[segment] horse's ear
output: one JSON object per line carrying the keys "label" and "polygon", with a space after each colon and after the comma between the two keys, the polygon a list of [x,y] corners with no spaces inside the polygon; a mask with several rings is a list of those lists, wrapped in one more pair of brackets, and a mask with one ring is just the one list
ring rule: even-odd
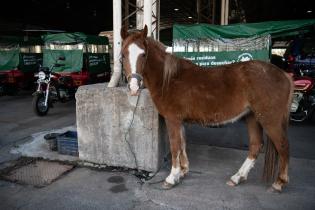
{"label": "horse's ear", "polygon": [[126,27],[123,26],[121,29],[120,35],[121,33],[121,37],[123,40],[129,36],[129,34]]}
{"label": "horse's ear", "polygon": [[144,39],[145,38],[147,37],[148,29],[146,23],[142,31],[142,35]]}

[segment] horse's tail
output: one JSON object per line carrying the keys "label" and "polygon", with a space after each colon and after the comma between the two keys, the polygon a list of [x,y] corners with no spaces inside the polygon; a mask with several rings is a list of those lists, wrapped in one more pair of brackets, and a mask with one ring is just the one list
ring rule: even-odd
{"label": "horse's tail", "polygon": [[274,179],[277,171],[278,165],[278,153],[271,139],[267,136],[266,148],[265,153],[265,161],[264,166],[263,177],[264,181],[269,182]]}
{"label": "horse's tail", "polygon": [[[267,139],[265,153],[265,162],[264,166],[263,179],[268,182],[274,179],[277,172],[278,166],[278,153],[276,149],[274,144],[268,135],[267,134]],[[292,77],[285,73],[286,77],[288,78],[289,84],[288,88],[287,105],[286,109],[284,109],[281,125],[282,126],[283,138],[287,138],[287,132],[289,123],[290,115],[290,107],[291,107],[294,88]]]}

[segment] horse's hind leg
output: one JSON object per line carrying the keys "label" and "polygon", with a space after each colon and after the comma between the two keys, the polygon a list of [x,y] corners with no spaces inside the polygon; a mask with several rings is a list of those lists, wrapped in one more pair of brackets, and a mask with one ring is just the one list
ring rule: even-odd
{"label": "horse's hind leg", "polygon": [[[279,157],[278,174],[276,180],[272,185],[272,190],[277,190],[275,191],[281,192],[284,185],[288,183],[289,181],[288,173],[289,153],[289,145],[287,135],[287,126],[288,126],[286,122],[282,122],[284,123],[276,123],[273,125],[265,126],[264,128],[266,131],[267,135],[273,144]],[[277,160],[272,160],[273,158],[270,159],[275,162],[270,161],[264,164],[268,164],[272,166],[270,167],[276,167],[277,165],[275,161]],[[272,174],[268,177],[268,173],[267,175],[266,174],[267,178],[272,178]],[[276,168],[272,170],[274,171],[278,170]]]}
{"label": "horse's hind leg", "polygon": [[263,140],[262,135],[263,135],[261,126],[260,125],[256,120],[253,114],[251,114],[247,116],[246,120],[248,129],[249,141],[249,153],[245,161],[240,168],[237,173],[233,175],[227,183],[228,185],[233,186],[234,186],[246,180],[250,169],[254,167],[255,161],[257,158],[261,148],[263,144]]}
{"label": "horse's hind leg", "polygon": [[182,150],[182,135],[183,137],[182,130],[182,122],[177,120],[175,120],[165,119],[168,131],[169,137],[170,146],[172,158],[172,167],[171,171],[169,175],[165,180],[163,187],[165,189],[169,189],[171,188],[178,183],[182,173],[181,172],[181,162],[180,158]]}
{"label": "horse's hind leg", "polygon": [[189,163],[186,151],[186,142],[184,126],[181,126],[181,144],[180,161],[181,173],[181,177],[182,177],[189,172]]}

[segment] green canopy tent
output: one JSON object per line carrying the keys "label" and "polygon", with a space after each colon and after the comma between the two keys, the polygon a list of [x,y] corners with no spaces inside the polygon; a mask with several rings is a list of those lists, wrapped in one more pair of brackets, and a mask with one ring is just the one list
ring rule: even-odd
{"label": "green canopy tent", "polygon": [[28,37],[25,40],[23,37],[9,36],[0,37],[0,71],[6,71],[10,70],[17,69],[24,73],[30,72],[34,72],[38,70],[38,65],[42,63],[42,55],[41,51],[42,43],[41,39],[38,38]]}
{"label": "green canopy tent", "polygon": [[43,66],[52,66],[57,60],[61,56],[65,57],[65,61],[61,62],[66,65],[54,69],[55,72],[78,72],[85,68],[90,73],[95,73],[110,72],[110,63],[108,49],[108,38],[99,36],[87,35],[83,33],[75,32],[77,33],[65,33],[51,34],[42,36],[45,46],[43,52]]}
{"label": "green canopy tent", "polygon": [[271,37],[294,35],[309,30],[310,26],[315,25],[315,19],[310,19],[308,20],[276,21],[263,22],[259,23],[235,24],[222,26],[205,24],[187,25],[174,25],[173,30],[173,52],[177,55],[186,58],[199,65],[204,66],[212,66],[226,64],[254,59],[269,61],[270,57],[270,53]]}

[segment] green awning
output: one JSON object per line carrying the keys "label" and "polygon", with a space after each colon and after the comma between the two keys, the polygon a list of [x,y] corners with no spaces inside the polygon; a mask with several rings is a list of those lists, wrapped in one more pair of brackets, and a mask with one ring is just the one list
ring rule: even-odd
{"label": "green awning", "polygon": [[193,25],[173,25],[173,39],[198,39],[211,38],[216,39],[223,38],[227,38],[231,39],[236,38],[243,38],[255,36],[260,36],[269,34],[273,37],[285,35],[290,35],[294,34],[299,31],[303,31],[309,27],[315,25],[315,19],[309,19],[305,20],[301,20],[279,21],[274,21],[255,23],[243,23],[220,26],[222,25],[197,24]]}

